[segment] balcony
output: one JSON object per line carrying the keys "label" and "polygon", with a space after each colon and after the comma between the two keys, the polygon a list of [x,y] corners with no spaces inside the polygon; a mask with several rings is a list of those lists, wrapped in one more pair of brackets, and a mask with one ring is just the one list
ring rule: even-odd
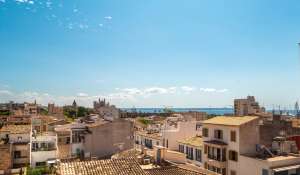
{"label": "balcony", "polygon": [[218,168],[222,168],[220,169],[225,168],[226,168],[227,162],[225,161],[221,161],[214,159],[208,158],[207,164],[208,162],[208,164]]}
{"label": "balcony", "polygon": [[57,149],[55,147],[51,148],[45,148],[47,147],[43,148],[32,148],[32,152],[46,151],[54,151]]}
{"label": "balcony", "polygon": [[228,144],[220,140],[210,140],[208,141],[204,141],[205,144],[208,145],[215,147],[223,148],[227,147]]}
{"label": "balcony", "polygon": [[226,157],[224,156],[221,157],[219,154],[218,156],[209,154],[208,153],[207,158],[210,159],[221,162],[226,162]]}

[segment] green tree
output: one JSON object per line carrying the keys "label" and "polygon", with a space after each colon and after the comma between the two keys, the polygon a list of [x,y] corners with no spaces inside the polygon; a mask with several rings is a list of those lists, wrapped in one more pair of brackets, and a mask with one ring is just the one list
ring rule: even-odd
{"label": "green tree", "polygon": [[83,117],[89,115],[89,112],[87,108],[83,107],[78,107],[77,117]]}

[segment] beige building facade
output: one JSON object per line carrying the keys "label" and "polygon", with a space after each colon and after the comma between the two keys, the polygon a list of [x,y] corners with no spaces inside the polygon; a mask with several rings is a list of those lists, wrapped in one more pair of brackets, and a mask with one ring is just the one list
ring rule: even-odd
{"label": "beige building facade", "polygon": [[242,116],[255,115],[261,113],[265,113],[265,108],[261,107],[260,106],[258,102],[257,103],[254,96],[248,96],[247,98],[243,99],[235,99],[234,102],[234,110],[235,116]]}
{"label": "beige building facade", "polygon": [[299,153],[289,154],[291,153],[275,154],[273,148],[268,148],[263,145],[260,145],[260,134],[259,130],[261,122],[259,117],[250,116],[240,117],[227,117],[223,116],[221,117],[216,117],[203,122],[203,137],[204,153],[203,158],[204,164],[204,168],[210,171],[223,175],[294,175],[299,172],[300,160]]}

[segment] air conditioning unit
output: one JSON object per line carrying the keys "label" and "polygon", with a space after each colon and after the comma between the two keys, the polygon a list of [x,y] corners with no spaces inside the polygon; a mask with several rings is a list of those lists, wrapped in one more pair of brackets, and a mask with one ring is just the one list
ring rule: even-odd
{"label": "air conditioning unit", "polygon": [[145,165],[149,165],[151,162],[150,158],[144,158],[143,161],[144,166]]}

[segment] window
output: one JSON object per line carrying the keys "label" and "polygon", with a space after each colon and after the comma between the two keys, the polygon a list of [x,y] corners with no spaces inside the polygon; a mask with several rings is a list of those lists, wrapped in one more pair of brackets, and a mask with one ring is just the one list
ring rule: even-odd
{"label": "window", "polygon": [[14,158],[16,159],[21,158],[21,151],[14,151]]}
{"label": "window", "polygon": [[196,124],[196,131],[199,131],[201,129],[202,125],[203,124]]}
{"label": "window", "polygon": [[229,153],[229,160],[236,161],[238,161],[238,153],[235,151],[230,150]]}
{"label": "window", "polygon": [[236,131],[231,131],[230,134],[230,139],[232,142],[236,142]]}
{"label": "window", "polygon": [[186,151],[187,157],[188,159],[193,160],[194,158],[194,153],[193,148],[187,147],[186,146],[187,153]]}
{"label": "window", "polygon": [[226,175],[226,168],[223,168],[222,171],[222,175]]}
{"label": "window", "polygon": [[166,141],[166,146],[168,149],[169,144],[168,146],[168,138]]}
{"label": "window", "polygon": [[43,125],[43,132],[46,132],[47,130],[47,125]]}
{"label": "window", "polygon": [[222,130],[215,130],[214,133],[214,137],[217,139],[223,139],[223,134]]}
{"label": "window", "polygon": [[157,141],[156,143],[157,147],[159,145],[159,141]]}
{"label": "window", "polygon": [[34,142],[32,144],[32,151],[36,151],[40,148],[39,147],[38,143]]}
{"label": "window", "polygon": [[204,128],[203,127],[202,132],[203,137],[208,137],[209,133],[209,132],[208,128]]}
{"label": "window", "polygon": [[200,149],[196,149],[196,161],[202,162],[202,156],[201,158],[202,154],[202,153]]}
{"label": "window", "polygon": [[36,166],[38,167],[41,166],[45,166],[46,164],[46,162],[36,162]]}
{"label": "window", "polygon": [[145,146],[148,148],[152,149],[153,148],[152,144],[152,140],[148,139],[145,139]]}
{"label": "window", "polygon": [[206,144],[204,147],[204,154],[207,154],[208,152],[208,146]]}
{"label": "window", "polygon": [[223,148],[222,151],[222,161],[226,161],[226,148]]}
{"label": "window", "polygon": [[263,169],[262,171],[262,175],[269,175],[269,173],[267,169]]}
{"label": "window", "polygon": [[70,144],[70,137],[67,137],[66,140],[66,144]]}
{"label": "window", "polygon": [[184,145],[179,145],[179,152],[184,153]]}
{"label": "window", "polygon": [[230,171],[230,175],[236,175],[236,171],[232,170]]}
{"label": "window", "polygon": [[41,148],[42,148],[46,149],[47,147],[47,143],[43,142],[41,144]]}
{"label": "window", "polygon": [[206,168],[204,169],[207,169],[211,171],[218,173],[216,174],[226,175],[226,168],[221,168],[223,169],[213,166],[214,165],[210,165],[206,163],[205,163],[204,167]]}
{"label": "window", "polygon": [[34,126],[34,130],[39,133],[40,131],[40,126]]}

